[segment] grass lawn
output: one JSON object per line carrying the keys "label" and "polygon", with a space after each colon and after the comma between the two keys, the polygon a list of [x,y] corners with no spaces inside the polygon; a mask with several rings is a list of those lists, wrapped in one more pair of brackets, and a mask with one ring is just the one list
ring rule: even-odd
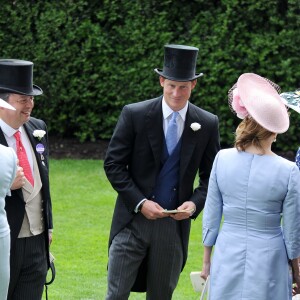
{"label": "grass lawn", "polygon": [[[48,300],[96,300],[105,299],[106,287],[107,244],[114,205],[116,193],[111,187],[105,175],[103,168],[103,160],[73,160],[69,159],[57,160],[51,159],[50,164],[50,176],[54,224],[53,242],[51,247],[51,251],[55,257],[56,279],[48,288]],[[199,299],[199,294],[194,292],[189,277],[189,272],[200,270],[202,261],[203,249],[201,243],[202,215],[196,221],[192,221],[192,229],[190,239],[188,260],[184,270],[181,274],[179,282],[172,298],[176,300],[188,300]],[[137,293],[132,293],[129,299],[134,300],[145,299],[145,294]],[[43,300],[47,298],[44,293]]]}

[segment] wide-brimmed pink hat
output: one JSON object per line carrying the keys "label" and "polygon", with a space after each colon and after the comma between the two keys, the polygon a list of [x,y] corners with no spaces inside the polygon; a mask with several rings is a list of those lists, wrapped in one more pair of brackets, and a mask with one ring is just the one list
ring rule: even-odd
{"label": "wide-brimmed pink hat", "polygon": [[289,127],[289,118],[287,110],[278,93],[278,86],[267,79],[253,73],[243,73],[238,79],[236,84],[229,92],[229,104],[238,117],[242,119],[249,115],[259,124],[270,132],[278,133],[282,133],[287,131]]}
{"label": "wide-brimmed pink hat", "polygon": [[0,107],[6,108],[12,110],[16,110],[14,107],[7,102],[0,98]]}

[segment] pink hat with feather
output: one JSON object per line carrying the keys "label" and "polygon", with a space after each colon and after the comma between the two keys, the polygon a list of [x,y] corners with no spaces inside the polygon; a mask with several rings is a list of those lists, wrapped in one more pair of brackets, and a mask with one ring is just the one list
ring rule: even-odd
{"label": "pink hat with feather", "polygon": [[289,118],[287,110],[278,93],[280,90],[279,86],[278,86],[269,80],[253,73],[244,73],[239,77],[237,82],[229,91],[229,104],[231,109],[236,113],[239,118],[243,119],[248,115],[254,119],[259,124],[270,132],[278,133],[282,133],[287,131],[289,127]]}

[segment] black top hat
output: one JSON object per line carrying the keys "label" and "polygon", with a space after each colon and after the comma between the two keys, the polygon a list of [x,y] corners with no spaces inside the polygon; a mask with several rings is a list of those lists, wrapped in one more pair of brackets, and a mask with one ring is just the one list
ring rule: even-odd
{"label": "black top hat", "polygon": [[43,92],[41,88],[33,84],[33,63],[29,61],[20,60],[14,59],[0,59],[0,92],[8,92],[25,95],[34,96],[41,95]]}
{"label": "black top hat", "polygon": [[195,73],[197,56],[199,48],[189,46],[181,45],[165,45],[164,52],[165,50],[164,57],[164,65],[163,70],[157,68],[153,70],[163,77],[170,80],[179,81],[191,81],[203,75],[203,73],[197,74]]}

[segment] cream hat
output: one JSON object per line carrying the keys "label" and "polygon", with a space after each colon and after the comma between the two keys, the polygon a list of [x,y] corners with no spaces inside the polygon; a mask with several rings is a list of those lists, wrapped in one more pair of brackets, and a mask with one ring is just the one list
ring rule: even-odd
{"label": "cream hat", "polygon": [[279,87],[267,79],[253,73],[244,73],[239,77],[235,88],[231,89],[229,95],[229,103],[235,113],[242,119],[249,115],[259,124],[270,132],[278,133],[282,133],[287,131],[289,127],[289,118],[286,106],[285,106],[276,89]]}
{"label": "cream hat", "polygon": [[289,92],[285,92],[280,94],[280,96],[285,105],[291,108],[299,113],[300,113],[300,90],[295,90],[297,91]]}
{"label": "cream hat", "polygon": [[17,110],[7,102],[0,98],[0,107],[6,108],[12,110]]}

